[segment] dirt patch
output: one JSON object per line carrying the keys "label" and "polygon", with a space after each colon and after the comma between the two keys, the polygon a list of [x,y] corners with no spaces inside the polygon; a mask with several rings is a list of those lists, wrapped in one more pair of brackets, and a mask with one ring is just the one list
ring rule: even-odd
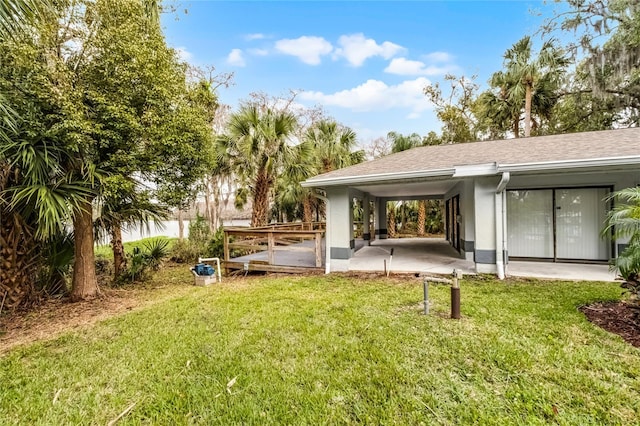
{"label": "dirt patch", "polygon": [[636,311],[623,302],[600,302],[579,308],[591,322],[612,333],[617,334],[630,344],[636,347],[640,347],[640,319],[637,314]]}
{"label": "dirt patch", "polygon": [[42,340],[49,340],[70,331],[84,328],[106,319],[117,316],[135,309],[160,302],[181,293],[187,292],[190,286],[162,286],[158,287],[137,290],[129,289],[103,289],[101,297],[94,300],[72,303],[63,298],[47,300],[41,305],[27,311],[15,311],[0,317],[0,356],[15,347]]}

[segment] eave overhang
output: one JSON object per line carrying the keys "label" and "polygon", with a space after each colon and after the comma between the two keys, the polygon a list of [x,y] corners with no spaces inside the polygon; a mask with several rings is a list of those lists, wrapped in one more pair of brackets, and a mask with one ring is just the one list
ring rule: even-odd
{"label": "eave overhang", "polygon": [[640,165],[640,155],[636,156],[613,157],[578,160],[569,160],[546,162],[534,162],[497,165],[497,172],[521,172],[544,171],[555,170],[572,169],[625,166],[634,165]]}
{"label": "eave overhang", "polygon": [[424,171],[398,172],[374,174],[359,176],[351,176],[308,180],[301,183],[302,187],[316,187],[343,186],[376,183],[383,183],[392,180],[410,180],[427,179],[437,177],[452,177],[455,171],[454,167],[445,169],[429,170]]}
{"label": "eave overhang", "polygon": [[504,172],[519,173],[544,172],[574,169],[617,167],[640,165],[640,155],[632,156],[613,157],[589,159],[505,164],[492,163],[455,166],[451,168],[404,172],[394,172],[354,176],[315,178],[300,183],[304,187],[316,187],[349,186],[366,184],[387,183],[391,181],[405,181],[428,180],[432,178],[457,178],[491,176],[500,174]]}

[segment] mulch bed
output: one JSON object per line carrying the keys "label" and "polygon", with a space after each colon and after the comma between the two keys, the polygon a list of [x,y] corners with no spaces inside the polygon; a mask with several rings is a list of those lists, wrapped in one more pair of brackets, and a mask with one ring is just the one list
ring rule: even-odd
{"label": "mulch bed", "polygon": [[623,302],[599,302],[593,304],[581,307],[580,309],[591,322],[612,333],[618,334],[626,341],[636,347],[640,347],[640,318],[637,311],[633,309]]}

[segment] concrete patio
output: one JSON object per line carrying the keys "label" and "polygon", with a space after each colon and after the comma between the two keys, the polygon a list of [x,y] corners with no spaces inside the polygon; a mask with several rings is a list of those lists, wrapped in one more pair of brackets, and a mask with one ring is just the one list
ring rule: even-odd
{"label": "concrete patio", "polygon": [[[475,274],[475,266],[474,262],[461,259],[459,255],[444,238],[403,238],[401,239],[392,239],[376,240],[358,250],[350,260],[349,271],[383,271],[385,259],[391,272],[416,273],[451,274],[453,269],[462,270],[464,274]],[[525,261],[509,261],[507,268],[507,276],[552,279],[592,281],[614,281],[616,277],[614,273],[610,271],[608,265]],[[390,260],[391,247],[395,253]]]}
{"label": "concrete patio", "polygon": [[[395,239],[379,239],[370,242],[356,239],[355,253],[349,261],[349,271],[383,272],[386,266],[393,273],[451,274],[454,269],[461,270],[466,275],[475,274],[475,262],[462,259],[444,238],[397,238]],[[588,281],[614,281],[616,277],[605,264],[587,264],[522,261],[509,261],[506,272],[507,276],[518,277]],[[314,257],[311,252],[277,252],[274,264],[283,266],[314,267]],[[238,262],[267,261],[267,252],[260,252],[233,259]],[[304,241],[301,245],[310,246],[313,241]],[[323,239],[323,266],[325,244]],[[394,252],[393,257],[389,256],[392,248]]]}

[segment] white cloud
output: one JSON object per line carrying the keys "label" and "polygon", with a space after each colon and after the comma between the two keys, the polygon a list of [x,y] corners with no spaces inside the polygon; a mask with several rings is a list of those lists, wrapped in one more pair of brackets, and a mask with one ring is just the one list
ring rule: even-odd
{"label": "white cloud", "polygon": [[184,47],[177,47],[175,49],[179,59],[184,62],[188,62],[192,59],[193,55]]}
{"label": "white cloud", "polygon": [[434,52],[429,54],[425,55],[425,59],[430,62],[450,62],[453,60],[453,56],[450,54],[446,52]]}
{"label": "white cloud", "polygon": [[404,58],[394,58],[384,70],[386,73],[409,76],[410,75],[427,75],[425,76],[443,75],[451,71],[457,67],[449,65],[441,66],[432,66],[434,65],[427,66],[424,62],[411,60]]}
{"label": "white cloud", "polygon": [[301,99],[313,101],[330,106],[337,106],[361,112],[372,111],[381,111],[396,108],[410,109],[410,118],[417,118],[421,112],[431,108],[432,106],[423,93],[423,88],[431,83],[426,77],[420,77],[414,80],[408,80],[396,85],[388,85],[381,81],[371,79],[356,87],[331,94],[325,94],[321,92],[304,92],[300,94]]}
{"label": "white cloud", "polygon": [[303,36],[296,39],[284,39],[278,40],[275,44],[276,50],[284,54],[295,56],[299,58],[303,62],[310,65],[318,65],[321,61],[321,56],[329,54],[333,49],[332,45],[322,37],[310,36]]}
{"label": "white cloud", "polygon": [[246,64],[243,53],[241,49],[232,49],[228,56],[227,57],[226,62],[230,65],[240,67],[244,67]]}
{"label": "white cloud", "polygon": [[359,67],[370,57],[379,56],[388,59],[406,50],[402,46],[386,41],[381,44],[377,44],[375,40],[366,38],[361,32],[360,34],[344,35],[339,38],[338,43],[341,47],[335,50],[335,57],[344,57],[352,66]]}
{"label": "white cloud", "polygon": [[258,40],[266,38],[266,37],[264,34],[260,33],[251,33],[253,34],[248,34],[244,37],[246,41]]}

